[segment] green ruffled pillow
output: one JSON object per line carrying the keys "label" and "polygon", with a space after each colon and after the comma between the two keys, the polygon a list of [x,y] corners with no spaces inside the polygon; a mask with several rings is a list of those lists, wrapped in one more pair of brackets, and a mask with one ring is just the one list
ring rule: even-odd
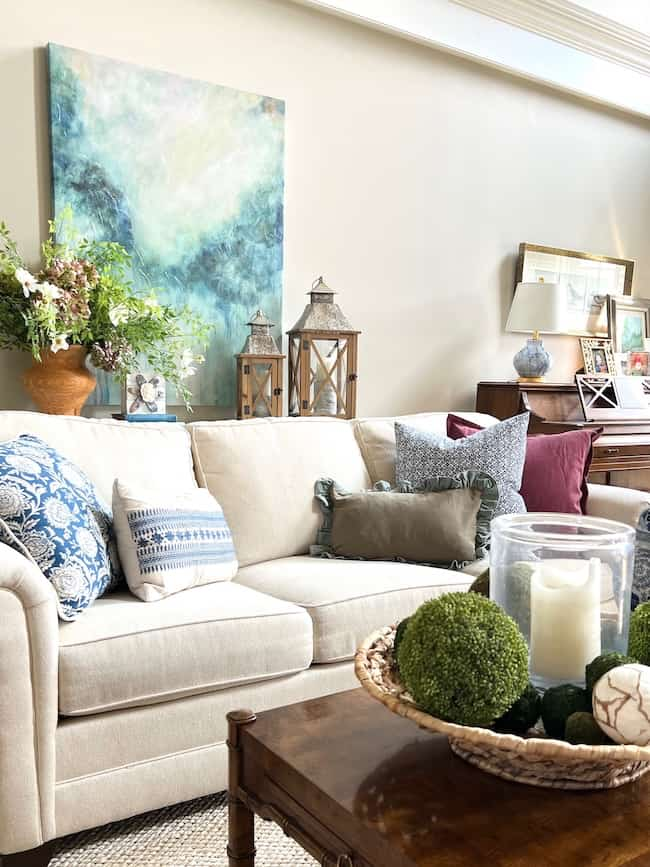
{"label": "green ruffled pillow", "polygon": [[367,560],[391,560],[460,570],[470,563],[486,557],[489,549],[490,523],[498,504],[499,494],[496,482],[487,473],[469,470],[452,477],[430,478],[417,487],[406,481],[393,488],[386,481],[377,482],[371,491],[348,492],[330,478],[320,478],[315,485],[315,497],[322,511],[323,521],[317,536],[317,543],[309,550],[312,556]]}

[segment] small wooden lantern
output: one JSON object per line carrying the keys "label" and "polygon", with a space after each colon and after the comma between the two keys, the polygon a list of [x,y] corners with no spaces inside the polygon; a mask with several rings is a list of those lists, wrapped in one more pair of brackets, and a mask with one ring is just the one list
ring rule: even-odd
{"label": "small wooden lantern", "polygon": [[281,353],[270,331],[273,324],[259,309],[247,324],[251,327],[251,332],[247,339],[241,352],[235,356],[237,360],[237,418],[241,419],[282,415],[283,361],[286,356]]}
{"label": "small wooden lantern", "polygon": [[355,330],[333,299],[335,292],[319,277],[314,283],[309,293],[310,301],[299,320],[289,332],[289,416],[318,416],[325,415],[343,418],[353,418],[356,413],[357,371],[357,342],[359,331]]}

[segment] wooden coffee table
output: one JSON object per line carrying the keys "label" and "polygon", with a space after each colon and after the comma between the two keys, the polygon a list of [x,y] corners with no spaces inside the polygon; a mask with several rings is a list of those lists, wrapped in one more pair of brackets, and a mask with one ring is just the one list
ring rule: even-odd
{"label": "wooden coffee table", "polygon": [[324,867],[528,867],[650,867],[650,774],[619,789],[599,792],[573,792],[536,788],[502,780],[476,769],[451,753],[445,738],[418,730],[413,724],[389,712],[359,689],[255,715],[248,710],[229,713],[229,867],[255,867],[254,814],[275,822]]}

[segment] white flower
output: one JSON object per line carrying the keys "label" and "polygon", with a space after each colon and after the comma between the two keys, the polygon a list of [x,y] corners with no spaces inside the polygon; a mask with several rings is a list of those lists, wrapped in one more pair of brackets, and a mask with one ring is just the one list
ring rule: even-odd
{"label": "white flower", "polygon": [[66,504],[55,498],[46,501],[45,510],[45,514],[47,519],[53,526],[61,528],[67,527],[72,517],[70,510]]}
{"label": "white flower", "polygon": [[27,508],[27,501],[22,491],[14,486],[7,485],[5,486],[0,486],[0,516],[7,517],[18,515]]}
{"label": "white flower", "polygon": [[45,302],[51,303],[52,301],[61,297],[61,291],[54,285],[44,281],[43,283],[37,284],[35,288],[40,294],[42,298]]}
{"label": "white flower", "polygon": [[92,558],[96,556],[98,550],[98,546],[97,542],[90,531],[85,528],[79,528],[76,532],[76,540],[80,549],[87,557]]}
{"label": "white flower", "polygon": [[129,318],[130,314],[129,310],[125,304],[119,304],[109,309],[109,318],[113,326],[116,327],[127,322]]}
{"label": "white flower", "polygon": [[51,349],[52,353],[56,354],[60,350],[68,350],[69,346],[67,339],[67,335],[62,334],[55,336],[51,343]]}
{"label": "white flower", "polygon": [[85,594],[86,590],[87,581],[83,571],[79,564],[71,562],[65,565],[56,567],[50,570],[50,579],[58,593],[59,597],[63,599],[79,599]]}
{"label": "white flower", "polygon": [[21,285],[23,289],[24,296],[27,298],[36,290],[37,284],[37,280],[30,272],[23,268],[19,268],[15,270],[15,276]]}
{"label": "white flower", "polygon": [[40,473],[40,467],[38,463],[30,458],[19,454],[11,454],[6,457],[6,463],[18,471],[19,474],[38,476]]}
{"label": "white flower", "polygon": [[180,368],[180,378],[183,379],[192,376],[196,373],[196,365],[202,364],[205,359],[202,355],[195,356],[190,348],[185,348],[179,362]]}
{"label": "white flower", "polygon": [[150,296],[143,301],[144,306],[153,312],[159,309],[160,305],[158,301],[154,296]]}

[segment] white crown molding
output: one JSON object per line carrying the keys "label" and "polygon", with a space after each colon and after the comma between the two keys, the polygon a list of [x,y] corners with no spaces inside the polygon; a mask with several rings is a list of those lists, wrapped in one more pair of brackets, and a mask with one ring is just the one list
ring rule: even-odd
{"label": "white crown molding", "polygon": [[650,76],[650,36],[567,0],[451,0],[457,4],[540,35],[641,72]]}
{"label": "white crown molding", "polygon": [[646,35],[595,13],[568,0],[398,0],[293,0],[293,2],[444,51],[646,118],[650,118],[650,38]]}

